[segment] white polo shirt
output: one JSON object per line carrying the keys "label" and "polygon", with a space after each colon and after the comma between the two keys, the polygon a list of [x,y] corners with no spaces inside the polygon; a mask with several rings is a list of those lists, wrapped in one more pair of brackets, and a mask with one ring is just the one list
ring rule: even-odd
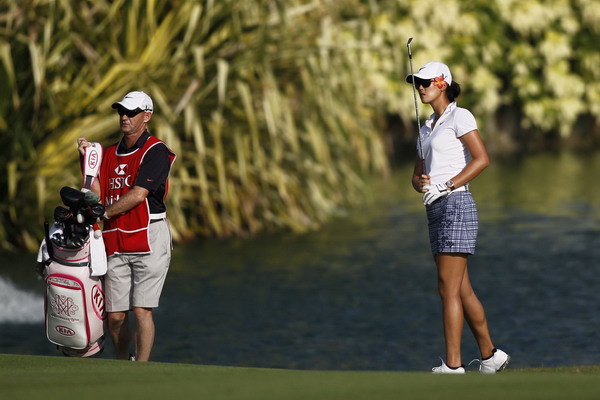
{"label": "white polo shirt", "polygon": [[[471,155],[466,146],[461,142],[460,137],[472,131],[477,129],[476,120],[470,111],[464,108],[457,107],[456,102],[452,102],[447,107],[432,130],[432,126],[435,113],[431,116],[421,128],[421,139],[424,150],[423,154],[425,161],[425,173],[430,176],[432,184],[444,183],[462,171],[471,159]],[[417,141],[417,149],[419,152],[419,145]]]}

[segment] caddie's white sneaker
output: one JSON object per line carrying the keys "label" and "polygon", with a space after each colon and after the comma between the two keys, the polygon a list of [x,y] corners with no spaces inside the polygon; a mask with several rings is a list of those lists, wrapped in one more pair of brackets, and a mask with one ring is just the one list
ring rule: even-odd
{"label": "caddie's white sneaker", "polygon": [[486,374],[494,374],[503,370],[506,368],[510,360],[510,356],[502,350],[498,349],[494,349],[492,355],[485,359],[481,360],[479,370],[479,372]]}
{"label": "caddie's white sneaker", "polygon": [[464,366],[456,367],[455,368],[447,366],[443,359],[442,358],[442,363],[440,366],[432,368],[432,373],[436,373],[455,374],[465,374],[465,370]]}

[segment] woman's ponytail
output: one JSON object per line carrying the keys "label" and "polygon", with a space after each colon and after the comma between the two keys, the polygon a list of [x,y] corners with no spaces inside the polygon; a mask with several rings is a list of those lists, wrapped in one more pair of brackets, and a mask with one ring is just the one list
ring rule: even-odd
{"label": "woman's ponytail", "polygon": [[461,90],[460,86],[457,82],[453,81],[452,82],[451,84],[446,91],[447,96],[450,102],[454,102],[459,96],[461,92]]}

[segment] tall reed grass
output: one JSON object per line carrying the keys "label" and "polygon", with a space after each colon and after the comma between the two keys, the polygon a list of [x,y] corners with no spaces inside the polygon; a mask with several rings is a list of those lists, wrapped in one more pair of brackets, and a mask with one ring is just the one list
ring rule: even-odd
{"label": "tall reed grass", "polygon": [[385,174],[388,169],[381,138],[373,123],[372,98],[364,93],[360,48],[340,48],[335,41],[347,34],[355,36],[364,22],[341,22],[337,4],[327,1],[160,1],[10,1],[0,8],[0,55],[3,67],[0,77],[4,90],[0,97],[1,159],[5,167],[0,178],[1,217],[0,246],[5,249],[15,245],[35,249],[41,235],[42,220],[51,216],[52,208],[59,204],[58,191],[63,185],[80,186],[75,141],[80,136],[106,144],[119,140],[118,120],[110,105],[130,90],[141,89],[152,95],[156,109],[150,124],[152,133],[165,141],[178,156],[170,181],[169,213],[176,240],[201,235],[216,236],[249,235],[266,230],[288,229],[299,232],[316,228],[329,218],[362,198],[364,173]]}

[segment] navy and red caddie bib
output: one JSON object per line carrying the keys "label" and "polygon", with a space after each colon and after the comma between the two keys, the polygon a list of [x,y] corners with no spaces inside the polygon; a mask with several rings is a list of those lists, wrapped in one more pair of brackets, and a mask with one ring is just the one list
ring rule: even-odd
{"label": "navy and red caddie bib", "polygon": [[[164,143],[151,135],[142,147],[126,154],[119,154],[117,144],[111,146],[105,151],[100,171],[101,197],[102,201],[105,206],[111,205],[130,190],[135,184],[139,169],[145,155],[153,146]],[[145,199],[142,203],[124,214],[112,217],[104,222],[103,237],[107,255],[131,253],[143,254],[152,252],[149,241],[149,225],[151,220],[148,199]],[[171,166],[175,159],[175,154],[169,150],[169,155]],[[168,191],[168,178],[165,187],[165,199]]]}

